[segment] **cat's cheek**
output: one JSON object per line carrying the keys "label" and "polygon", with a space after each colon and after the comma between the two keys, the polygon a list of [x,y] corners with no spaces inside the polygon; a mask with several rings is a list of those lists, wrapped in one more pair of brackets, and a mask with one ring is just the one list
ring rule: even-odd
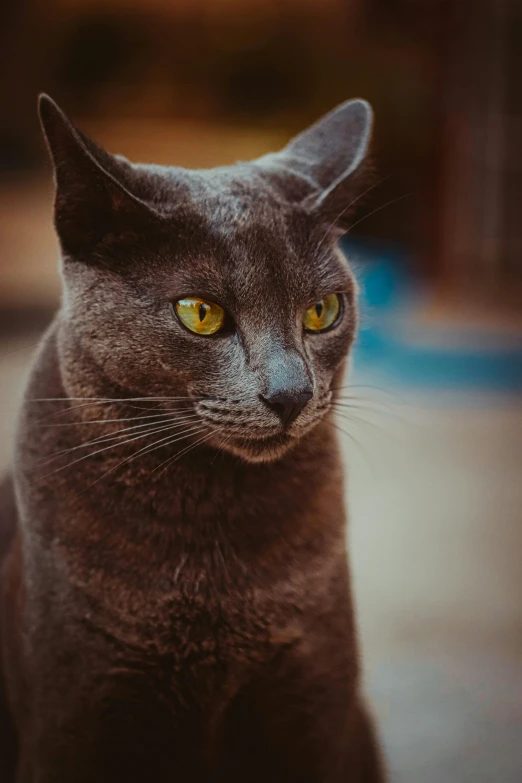
{"label": "cat's cheek", "polygon": [[310,336],[307,340],[307,352],[311,357],[317,376],[320,377],[325,372],[329,374],[335,373],[345,363],[353,344],[353,334],[345,332],[336,334],[333,332],[322,335]]}

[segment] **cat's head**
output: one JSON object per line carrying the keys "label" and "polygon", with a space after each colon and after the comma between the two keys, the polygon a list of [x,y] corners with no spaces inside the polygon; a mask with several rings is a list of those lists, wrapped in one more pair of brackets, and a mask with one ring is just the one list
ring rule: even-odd
{"label": "cat's head", "polygon": [[251,461],[275,460],[325,417],[355,334],[357,321],[356,288],[349,265],[335,244],[361,186],[361,175],[371,133],[371,108],[362,100],[345,102],[295,138],[282,151],[248,162],[206,171],[138,164],[108,153],[79,132],[47,96],[40,97],[40,117],[54,164],[56,181],[55,224],[62,250],[64,293],[61,320],[63,369],[68,392],[94,385],[102,396],[153,397],[166,407],[180,406],[196,414],[195,435]]}

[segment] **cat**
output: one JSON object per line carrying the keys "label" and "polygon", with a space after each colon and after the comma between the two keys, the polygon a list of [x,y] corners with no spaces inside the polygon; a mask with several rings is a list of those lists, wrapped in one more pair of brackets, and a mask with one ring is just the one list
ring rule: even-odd
{"label": "cat", "polygon": [[39,97],[40,119],[54,166],[56,189],[54,219],[61,249],[62,303],[36,354],[21,409],[12,475],[2,486],[2,526],[0,752],[4,783],[102,783],[107,781],[297,783],[383,783],[385,775],[373,726],[360,691],[359,663],[346,548],[342,468],[332,415],[357,325],[357,291],[353,273],[336,244],[365,175],[372,125],[370,104],[358,99],[340,105],[278,151],[251,161],[204,171],[133,163],[105,151],[76,128],[48,96]]}

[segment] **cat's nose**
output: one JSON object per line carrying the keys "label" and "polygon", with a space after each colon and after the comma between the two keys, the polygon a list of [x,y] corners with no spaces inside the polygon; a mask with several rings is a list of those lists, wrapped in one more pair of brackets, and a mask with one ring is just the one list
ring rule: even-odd
{"label": "cat's nose", "polygon": [[300,390],[279,390],[260,396],[263,400],[279,417],[285,427],[288,427],[297,417],[303,408],[313,395],[313,391],[308,388]]}

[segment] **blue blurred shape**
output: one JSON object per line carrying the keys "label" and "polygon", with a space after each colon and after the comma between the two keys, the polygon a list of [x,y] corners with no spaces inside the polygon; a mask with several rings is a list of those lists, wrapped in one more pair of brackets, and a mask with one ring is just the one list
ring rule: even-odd
{"label": "blue blurred shape", "polygon": [[357,374],[381,378],[382,382],[402,386],[514,393],[522,392],[522,338],[483,326],[453,326],[419,319],[418,315],[429,302],[428,294],[409,271],[408,257],[398,249],[370,241],[350,241],[342,241],[342,248],[354,267],[361,290],[361,326],[354,352],[354,369]]}

